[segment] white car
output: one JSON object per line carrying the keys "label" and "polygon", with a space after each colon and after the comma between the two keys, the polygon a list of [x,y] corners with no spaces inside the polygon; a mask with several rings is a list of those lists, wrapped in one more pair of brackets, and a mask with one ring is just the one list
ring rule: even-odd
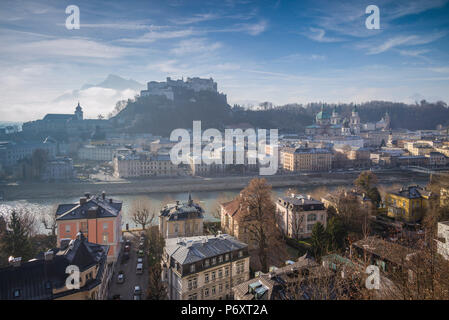
{"label": "white car", "polygon": [[134,295],[140,295],[142,293],[141,290],[140,286],[135,286],[134,291]]}
{"label": "white car", "polygon": [[138,259],[137,257],[137,263],[140,264],[138,263],[143,264],[143,258],[139,257]]}
{"label": "white car", "polygon": [[143,272],[143,265],[142,263],[138,263],[136,267],[136,274],[142,274]]}

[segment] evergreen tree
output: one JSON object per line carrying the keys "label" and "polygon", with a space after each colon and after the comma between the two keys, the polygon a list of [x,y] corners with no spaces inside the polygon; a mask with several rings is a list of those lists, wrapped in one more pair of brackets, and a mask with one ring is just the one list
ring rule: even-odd
{"label": "evergreen tree", "polygon": [[316,259],[319,260],[323,254],[325,254],[328,242],[328,241],[324,226],[319,222],[318,222],[313,226],[311,238],[311,242],[313,253]]}
{"label": "evergreen tree", "polygon": [[335,216],[328,220],[327,226],[326,228],[326,232],[328,240],[328,247],[333,250],[338,250],[343,249],[345,244],[345,240],[347,233],[343,224],[343,223],[339,217]]}
{"label": "evergreen tree", "polygon": [[12,211],[11,214],[7,229],[4,233],[0,239],[0,251],[4,252],[7,256],[22,257],[22,261],[27,261],[33,257],[33,252],[30,239],[30,231],[27,227],[23,220],[20,216],[16,211]]}

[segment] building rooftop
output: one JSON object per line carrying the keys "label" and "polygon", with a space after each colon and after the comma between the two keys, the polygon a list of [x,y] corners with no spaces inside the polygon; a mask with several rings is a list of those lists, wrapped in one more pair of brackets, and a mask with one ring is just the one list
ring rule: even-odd
{"label": "building rooftop", "polygon": [[[108,246],[100,245],[88,242],[81,233],[76,239],[71,241],[67,248],[55,248],[46,253],[42,253],[34,259],[27,262],[22,262],[19,267],[11,265],[7,267],[0,269],[0,300],[42,300],[53,299],[79,291],[88,290],[100,284],[102,277],[103,267],[107,260]],[[78,266],[81,272],[97,264],[101,266],[95,279],[91,279],[79,290],[71,290],[53,294],[53,289],[64,287],[67,276],[66,271],[67,266],[72,265]]]}
{"label": "building rooftop", "polygon": [[95,218],[116,217],[120,212],[122,208],[122,201],[115,201],[111,198],[107,198],[103,195],[94,197],[89,194],[86,194],[86,197],[81,198],[79,203],[71,204],[60,204],[56,211],[56,220],[69,220],[82,219]]}
{"label": "building rooftop", "polygon": [[166,239],[165,252],[182,265],[188,264],[219,255],[232,252],[233,251],[246,248],[247,244],[241,242],[229,235],[225,234],[215,236],[211,235],[207,236],[202,236],[183,238],[174,238]]}
{"label": "building rooftop", "polygon": [[288,196],[283,196],[278,198],[278,203],[284,206],[293,205],[299,207],[303,210],[307,211],[312,210],[324,210],[324,205],[321,201],[314,199],[309,195],[305,196],[300,194],[292,194]]}
{"label": "building rooftop", "polygon": [[203,218],[204,209],[198,204],[194,203],[189,194],[189,199],[186,203],[178,201],[173,204],[168,204],[160,211],[160,216],[164,217],[168,217],[168,221],[182,220],[196,218]]}

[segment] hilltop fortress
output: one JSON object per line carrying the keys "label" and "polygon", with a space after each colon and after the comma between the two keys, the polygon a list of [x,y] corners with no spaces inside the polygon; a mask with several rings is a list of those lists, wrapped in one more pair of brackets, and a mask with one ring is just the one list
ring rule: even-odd
{"label": "hilltop fortress", "polygon": [[[213,92],[218,94],[217,88],[217,84],[212,78],[206,79],[201,78],[197,77],[191,78],[189,76],[185,82],[184,79],[173,80],[169,77],[167,77],[165,82],[151,81],[147,83],[147,90],[142,90],[141,95],[142,97],[154,95],[163,96],[170,100],[174,100],[177,89],[187,89],[195,91],[193,92],[208,91]],[[227,95],[219,94],[225,97]]]}

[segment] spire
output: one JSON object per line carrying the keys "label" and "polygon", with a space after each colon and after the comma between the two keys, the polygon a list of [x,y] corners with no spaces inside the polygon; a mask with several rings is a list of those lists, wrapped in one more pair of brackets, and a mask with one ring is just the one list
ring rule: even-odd
{"label": "spire", "polygon": [[193,201],[191,196],[191,192],[189,192],[188,206],[189,205],[190,207],[193,203]]}

